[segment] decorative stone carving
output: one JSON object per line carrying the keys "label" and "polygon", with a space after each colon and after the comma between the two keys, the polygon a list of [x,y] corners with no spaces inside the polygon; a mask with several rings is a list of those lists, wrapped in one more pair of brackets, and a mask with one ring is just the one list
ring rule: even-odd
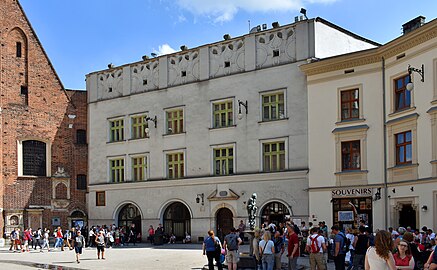
{"label": "decorative stone carving", "polygon": [[247,205],[247,209],[249,220],[249,226],[250,230],[254,230],[255,228],[255,223],[256,213],[258,208],[256,205],[257,194],[255,193],[254,192],[249,200],[248,199]]}
{"label": "decorative stone carving", "polygon": [[232,74],[242,72],[245,70],[245,49],[243,40],[239,39],[228,43],[224,43],[213,46],[209,48],[210,62],[210,78],[213,78]]}
{"label": "decorative stone carving", "polygon": [[113,70],[104,73],[98,74],[98,91],[99,95],[98,98],[101,99],[112,98],[120,96],[122,96],[123,92],[123,72],[122,68],[117,70]]}
{"label": "decorative stone carving", "polygon": [[256,36],[256,68],[264,68],[268,67],[297,61],[296,60],[296,44],[295,31],[294,27],[289,27],[281,30],[268,32],[260,34]]}
{"label": "decorative stone carving", "polygon": [[57,171],[53,174],[53,177],[62,178],[68,178],[69,176],[67,172],[65,171],[64,167],[57,167]]}
{"label": "decorative stone carving", "polygon": [[131,93],[137,93],[157,89],[159,84],[159,64],[158,60],[153,60],[155,61],[150,61],[146,63],[142,63],[131,67],[132,86]]}
{"label": "decorative stone carving", "polygon": [[[51,204],[54,209],[65,209],[69,206],[70,202],[71,193],[70,192],[70,185],[71,183],[70,178],[52,178],[52,197]],[[63,185],[66,187],[67,191],[66,198],[57,198],[56,195],[56,189],[58,185]]]}
{"label": "decorative stone carving", "polygon": [[168,86],[172,86],[198,81],[200,72],[199,63],[199,53],[196,49],[196,51],[190,51],[183,54],[175,55],[168,58]]}

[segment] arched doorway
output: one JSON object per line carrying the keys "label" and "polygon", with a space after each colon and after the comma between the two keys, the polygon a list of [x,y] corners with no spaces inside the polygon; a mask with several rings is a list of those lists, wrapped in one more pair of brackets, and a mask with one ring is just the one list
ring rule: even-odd
{"label": "arched doorway", "polygon": [[86,220],[87,218],[83,211],[77,210],[76,210],[71,213],[71,214],[67,219],[71,227],[76,227],[83,228],[86,224]]}
{"label": "arched doorway", "polygon": [[282,222],[282,223],[285,222],[286,216],[287,216],[291,215],[287,207],[283,204],[279,202],[271,202],[264,207],[262,211],[261,220],[261,225],[265,222],[269,223],[273,223],[277,225]]}
{"label": "arched doorway", "polygon": [[402,208],[399,212],[399,226],[406,228],[409,226],[414,229],[416,229],[416,211],[411,204],[403,204]]}
{"label": "arched doorway", "polygon": [[163,224],[165,232],[169,234],[172,233],[176,236],[176,240],[182,240],[185,236],[185,232],[191,235],[191,218],[190,213],[187,207],[183,204],[179,202],[175,202],[168,206],[164,213],[163,220]]}
{"label": "arched doorway", "polygon": [[141,222],[141,214],[138,208],[133,204],[125,204],[127,205],[123,206],[118,215],[118,226],[125,226],[126,230],[130,228],[132,224],[135,224],[136,232],[137,234],[142,232],[141,231],[141,227],[142,229]]}
{"label": "arched doorway", "polygon": [[217,211],[216,217],[217,231],[217,235],[222,241],[226,235],[230,233],[231,229],[233,226],[233,213],[227,208],[222,208]]}

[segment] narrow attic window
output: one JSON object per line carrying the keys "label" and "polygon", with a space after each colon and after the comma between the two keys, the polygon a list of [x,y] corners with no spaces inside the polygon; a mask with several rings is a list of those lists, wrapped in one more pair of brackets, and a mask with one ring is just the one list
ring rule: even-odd
{"label": "narrow attic window", "polygon": [[344,74],[354,73],[354,69],[348,69],[350,70],[346,70],[345,69]]}
{"label": "narrow attic window", "polygon": [[148,81],[147,80],[143,80],[143,85],[147,85],[148,83]]}
{"label": "narrow attic window", "polygon": [[181,77],[186,77],[187,76],[187,72],[185,71],[181,71]]}
{"label": "narrow attic window", "polygon": [[279,50],[273,50],[273,57],[279,57],[280,53]]}
{"label": "narrow attic window", "polygon": [[401,54],[396,56],[396,60],[398,60],[404,57],[405,57],[405,53],[403,53]]}
{"label": "narrow attic window", "polygon": [[22,43],[20,42],[16,42],[16,57],[21,58],[22,54]]}
{"label": "narrow attic window", "polygon": [[21,86],[20,93],[22,95],[28,95],[28,87],[26,86]]}
{"label": "narrow attic window", "polygon": [[224,64],[225,69],[226,68],[230,67],[230,61],[225,61]]}
{"label": "narrow attic window", "polygon": [[110,86],[108,89],[108,92],[112,92],[113,90],[112,86],[111,88]]}

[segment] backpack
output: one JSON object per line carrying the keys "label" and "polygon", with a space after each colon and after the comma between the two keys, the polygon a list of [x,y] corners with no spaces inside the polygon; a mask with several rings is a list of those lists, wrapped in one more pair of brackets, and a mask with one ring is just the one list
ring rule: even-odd
{"label": "backpack", "polygon": [[343,236],[343,247],[341,247],[341,251],[345,253],[349,252],[351,243],[351,240],[344,235],[344,234],[340,232],[339,234],[342,238]]}
{"label": "backpack", "polygon": [[311,253],[318,253],[320,252],[320,248],[318,244],[318,240],[317,242],[318,237],[319,237],[321,236],[317,236],[313,237],[309,237],[311,241],[310,248]]}
{"label": "backpack", "polygon": [[227,249],[231,251],[239,249],[238,248],[237,239],[237,235],[233,234],[230,234],[232,235],[228,235],[230,236],[226,239],[230,241],[227,241]]}

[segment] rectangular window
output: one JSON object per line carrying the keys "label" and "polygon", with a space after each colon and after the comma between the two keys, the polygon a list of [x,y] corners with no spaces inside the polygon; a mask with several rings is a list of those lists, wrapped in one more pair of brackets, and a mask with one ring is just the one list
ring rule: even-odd
{"label": "rectangular window", "polygon": [[263,121],[269,121],[274,120],[281,119],[285,118],[285,112],[284,93],[282,92],[278,92],[276,93],[270,94],[266,94],[262,95],[262,109]]}
{"label": "rectangular window", "polygon": [[167,178],[170,179],[174,179],[183,178],[184,176],[184,153],[182,152],[178,152],[180,153],[175,153],[167,154]]}
{"label": "rectangular window", "polygon": [[148,122],[145,120],[146,116],[144,115],[140,115],[142,116],[135,116],[131,117],[131,128],[132,132],[131,137],[133,139],[147,138],[146,129],[148,126]]}
{"label": "rectangular window", "polygon": [[86,175],[79,175],[81,174],[77,175],[77,190],[86,190],[87,188],[87,180]]}
{"label": "rectangular window", "polygon": [[19,57],[19,59],[22,55],[22,43],[20,42],[16,42],[16,57]]}
{"label": "rectangular window", "polygon": [[213,150],[214,152],[214,174],[217,175],[230,175],[234,173],[233,167],[234,155],[233,147],[228,147],[226,148],[218,148]]}
{"label": "rectangular window", "polygon": [[146,156],[142,156],[140,157],[133,157],[131,161],[132,161],[132,180],[135,181],[142,181],[146,180],[147,164],[147,158]]}
{"label": "rectangular window", "polygon": [[401,110],[407,108],[409,108],[411,104],[411,91],[406,90],[406,86],[410,81],[410,77],[411,76],[407,75],[406,76],[399,78],[394,81],[395,87],[395,111]]}
{"label": "rectangular window", "polygon": [[86,130],[78,129],[76,132],[76,143],[79,144],[85,144],[87,143],[86,138]]}
{"label": "rectangular window", "polygon": [[111,182],[115,182],[113,183],[120,182],[124,182],[124,159],[122,158],[118,159],[116,159],[110,160],[110,176]]}
{"label": "rectangular window", "polygon": [[399,133],[395,135],[396,139],[396,165],[411,164],[412,162],[412,135],[411,131],[407,131],[405,132]]}
{"label": "rectangular window", "polygon": [[101,192],[96,192],[96,206],[104,206],[106,205],[105,192],[106,191],[99,191]]}
{"label": "rectangular window", "polygon": [[116,120],[111,120],[110,123],[110,142],[124,141],[124,120],[122,119],[118,119]]}
{"label": "rectangular window", "polygon": [[20,89],[20,94],[23,95],[28,95],[28,87],[26,86],[21,86]]}
{"label": "rectangular window", "polygon": [[214,103],[213,104],[213,114],[214,122],[213,127],[216,128],[224,127],[228,127],[233,125],[233,101],[231,100],[227,100],[229,101],[225,101]]}
{"label": "rectangular window", "polygon": [[266,172],[271,172],[285,170],[285,142],[283,141],[281,142],[280,142],[263,143],[263,170]]}
{"label": "rectangular window", "polygon": [[341,120],[359,119],[359,93],[358,89],[354,89],[354,90],[341,91]]}
{"label": "rectangular window", "polygon": [[168,111],[166,112],[167,124],[167,134],[174,134],[183,133],[184,129],[184,122],[183,109],[176,109],[178,110],[174,110]]}
{"label": "rectangular window", "polygon": [[360,170],[361,168],[360,155],[360,142],[361,141],[357,140],[356,141],[352,141],[344,142],[341,143],[342,151],[342,170]]}

